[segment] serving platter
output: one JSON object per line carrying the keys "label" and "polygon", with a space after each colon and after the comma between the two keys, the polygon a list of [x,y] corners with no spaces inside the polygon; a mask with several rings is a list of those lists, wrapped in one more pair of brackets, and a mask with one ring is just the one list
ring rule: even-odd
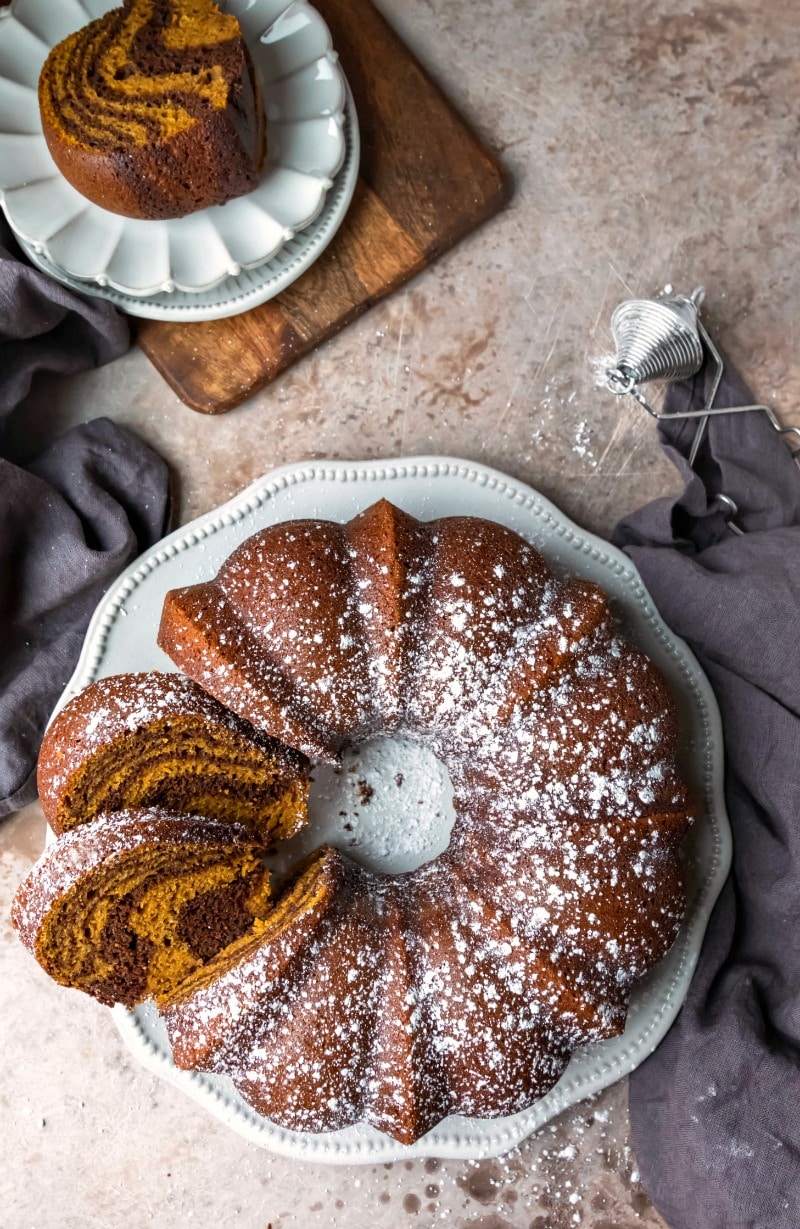
{"label": "serving platter", "polygon": [[[211,578],[238,543],[265,526],[296,517],[320,517],[344,521],[383,496],[421,519],[458,514],[482,516],[506,525],[534,543],[555,570],[595,581],[605,589],[625,630],[661,668],[679,699],[685,732],[684,769],[703,810],[686,841],[687,914],[678,939],[662,962],[635,988],[624,1035],[577,1051],[558,1084],[527,1111],[495,1121],[450,1117],[410,1147],[402,1145],[364,1125],[319,1135],[289,1132],[258,1115],[241,1099],[228,1079],[175,1069],[162,1023],[151,1003],[130,1012],[118,1006],[112,1013],[123,1038],[140,1062],[189,1094],[235,1130],[266,1149],[315,1162],[374,1163],[416,1156],[475,1158],[501,1155],[563,1110],[628,1074],[656,1047],[680,1009],[693,972],[710,912],[729,870],[732,843],[723,797],[721,723],[712,690],[691,651],[663,623],[632,562],[614,547],[577,526],[534,489],[488,467],[455,458],[421,457],[377,462],[319,462],[286,466],[265,475],[229,502],[170,535],[126,570],[100,605],[90,625],[79,663],[60,704],[98,677],[123,671],[174,668],[155,641],[165,591]],[[355,834],[337,821],[328,778],[315,783],[314,827],[317,843],[328,839],[389,870],[432,856],[441,848],[449,822],[446,783],[424,762],[413,765],[415,786],[377,804],[369,827]],[[416,808],[420,794],[430,785],[437,801],[415,849],[394,849],[385,829],[390,815],[395,829],[404,829],[404,806]],[[394,745],[372,769],[379,781],[409,749]]]}
{"label": "serving platter", "polygon": [[42,133],[37,96],[38,73],[50,49],[66,35],[114,7],[114,0],[16,0],[0,13],[0,201],[13,231],[47,272],[101,295],[110,292],[140,301],[138,314],[146,314],[147,300],[158,295],[163,319],[164,295],[206,295],[222,284],[244,277],[243,285],[228,287],[224,298],[256,289],[247,275],[270,264],[259,284],[263,297],[249,296],[245,308],[278,293],[289,281],[274,276],[290,266],[293,281],[316,259],[324,247],[313,227],[339,174],[347,163],[345,182],[326,221],[326,239],[330,239],[346,213],[357,177],[357,120],[327,24],[306,0],[228,0],[221,6],[237,16],[263,87],[266,108],[268,153],[257,189],[228,203],[165,222],[123,218],[88,201],[64,179],[51,157]]}

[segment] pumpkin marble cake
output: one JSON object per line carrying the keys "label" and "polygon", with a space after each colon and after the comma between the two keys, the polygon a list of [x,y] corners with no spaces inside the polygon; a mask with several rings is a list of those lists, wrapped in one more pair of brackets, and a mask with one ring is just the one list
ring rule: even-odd
{"label": "pumpkin marble cake", "polygon": [[56,834],[91,820],[100,813],[156,805],[172,810],[246,824],[265,841],[291,837],[306,821],[309,763],[303,755],[278,743],[229,711],[190,680],[175,673],[146,672],[110,676],[96,681],[70,701],[53,720],[43,740],[38,767],[38,790],[45,816]]}
{"label": "pumpkin marble cake", "polygon": [[80,827],[59,837],[49,846],[18,889],[12,907],[12,921],[24,943],[54,980],[85,991],[107,1004],[119,1002],[131,1007],[149,997],[159,1000],[216,953],[249,930],[270,911],[269,875],[263,866],[261,845],[245,827],[195,817],[178,816],[157,810],[138,810],[97,817],[90,830]]}
{"label": "pumpkin marble cake", "polygon": [[[166,594],[158,642],[194,683],[157,675],[95,685],[79,698],[43,755],[43,794],[58,826],[75,823],[20,888],[14,918],[32,950],[56,978],[128,1004],[152,995],[160,1005],[177,1066],[227,1075],[255,1110],[289,1130],[318,1133],[365,1123],[409,1144],[450,1114],[491,1118],[525,1110],[556,1083],[575,1048],[622,1032],[632,986],[670,949],[685,913],[680,844],[695,811],[677,764],[679,724],[674,699],[656,667],[619,630],[597,585],[556,575],[529,542],[500,524],[461,515],[423,523],[382,500],[345,524],[314,520],[277,523],[243,542],[211,580]],[[319,849],[269,901],[246,830],[204,819],[127,816],[123,822],[139,843],[117,850],[113,815],[91,820],[96,809],[147,795],[157,772],[173,807],[202,806],[226,820],[250,817],[233,804],[256,761],[255,739],[336,765],[348,745],[388,734],[416,740],[444,764],[452,782],[455,817],[449,846],[439,857],[403,874],[376,874],[333,849]],[[200,866],[191,838],[194,828],[232,833]],[[164,711],[141,696],[167,685],[184,698]],[[299,820],[288,823],[254,824],[270,842]],[[54,746],[71,747],[59,768]],[[221,730],[211,750],[204,730]],[[197,943],[199,916],[209,942]]]}
{"label": "pumpkin marble cake", "polygon": [[223,14],[212,0],[125,0],[124,4],[73,33],[53,48],[42,69],[39,82],[39,102],[44,135],[53,158],[68,181],[89,199],[108,210],[134,218],[159,219],[176,218],[249,192],[257,186],[265,151],[265,117],[259,82],[235,16]]}

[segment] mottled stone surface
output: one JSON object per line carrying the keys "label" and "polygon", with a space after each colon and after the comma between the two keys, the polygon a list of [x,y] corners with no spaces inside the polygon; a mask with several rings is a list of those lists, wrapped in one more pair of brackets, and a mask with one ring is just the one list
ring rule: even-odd
{"label": "mottled stone surface", "polygon": [[[529,0],[381,0],[385,13],[489,143],[502,151],[515,179],[515,197],[506,212],[248,404],[220,418],[203,418],[179,403],[137,349],[107,369],[62,381],[43,378],[13,424],[13,447],[22,458],[77,421],[105,414],[133,428],[163,453],[175,471],[180,522],[208,510],[278,463],[308,459],[448,453],[493,464],[540,489],[583,525],[606,535],[620,515],[675,485],[645,412],[598,389],[596,370],[610,350],[609,316],[622,298],[707,285],[707,326],[748,377],[757,397],[775,406],[786,422],[800,423],[800,374],[793,319],[800,303],[798,232],[798,27],[792,7],[777,0],[742,0],[738,3]],[[664,1225],[640,1188],[629,1144],[625,1084],[570,1113],[501,1162],[429,1162],[345,1169],[313,1167],[271,1156],[246,1143],[128,1057],[104,1008],[50,983],[11,936],[7,899],[44,841],[41,813],[35,805],[0,829],[0,1011],[4,1040],[0,1098],[5,1160],[0,1170],[0,1220],[11,1229],[211,1225],[219,1220],[254,1228],[449,1226],[473,1229],[626,1229]]]}

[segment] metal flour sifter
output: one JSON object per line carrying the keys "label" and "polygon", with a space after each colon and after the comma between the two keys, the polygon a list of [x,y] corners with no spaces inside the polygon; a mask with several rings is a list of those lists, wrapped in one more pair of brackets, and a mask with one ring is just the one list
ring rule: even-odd
{"label": "metal flour sifter", "polygon": [[[679,295],[665,299],[628,300],[618,306],[611,317],[611,329],[616,348],[615,364],[605,371],[607,388],[617,395],[630,395],[656,419],[696,419],[698,424],[688,458],[689,464],[693,467],[709,416],[758,411],[765,413],[774,429],[781,434],[797,436],[791,455],[800,468],[800,427],[783,427],[770,407],[761,404],[724,407],[714,405],[724,368],[721,356],[699,318],[699,310],[704,298],[704,288],[698,287],[689,296]],[[655,380],[671,382],[689,378],[700,371],[707,354],[714,365],[710,396],[702,409],[668,414],[658,411],[641,392],[640,386]],[[730,519],[738,513],[734,501],[723,493],[716,497],[729,513],[728,524],[737,534],[743,531]]]}

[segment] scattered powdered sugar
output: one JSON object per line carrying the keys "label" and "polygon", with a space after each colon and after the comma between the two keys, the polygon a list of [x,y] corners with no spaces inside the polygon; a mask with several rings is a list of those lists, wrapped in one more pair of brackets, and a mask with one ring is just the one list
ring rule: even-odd
{"label": "scattered powdered sugar", "polygon": [[304,1201],[302,1195],[279,1202],[284,1167],[272,1164],[268,1156],[242,1157],[238,1172],[239,1181],[271,1191],[272,1206],[280,1208],[280,1229],[327,1229],[332,1221],[344,1223],[354,1199],[363,1218],[376,1229],[397,1229],[398,1225],[414,1224],[426,1229],[440,1225],[452,1229],[566,1229],[597,1226],[619,1229],[648,1221],[646,1214],[650,1206],[642,1190],[633,1154],[625,1139],[627,1125],[624,1085],[616,1085],[560,1116],[524,1142],[496,1158],[461,1160],[431,1157],[358,1167],[358,1177],[348,1176],[346,1186],[332,1181]]}
{"label": "scattered powdered sugar", "polygon": [[616,355],[612,353],[607,353],[602,355],[592,357],[590,360],[590,365],[593,375],[593,381],[595,388],[608,390],[608,379],[607,374],[610,368],[612,371],[616,366]]}
{"label": "scattered powdered sugar", "polygon": [[591,449],[590,444],[593,433],[586,420],[580,420],[576,427],[572,447],[572,452],[579,457],[586,460],[593,466],[597,465],[597,461]]}

